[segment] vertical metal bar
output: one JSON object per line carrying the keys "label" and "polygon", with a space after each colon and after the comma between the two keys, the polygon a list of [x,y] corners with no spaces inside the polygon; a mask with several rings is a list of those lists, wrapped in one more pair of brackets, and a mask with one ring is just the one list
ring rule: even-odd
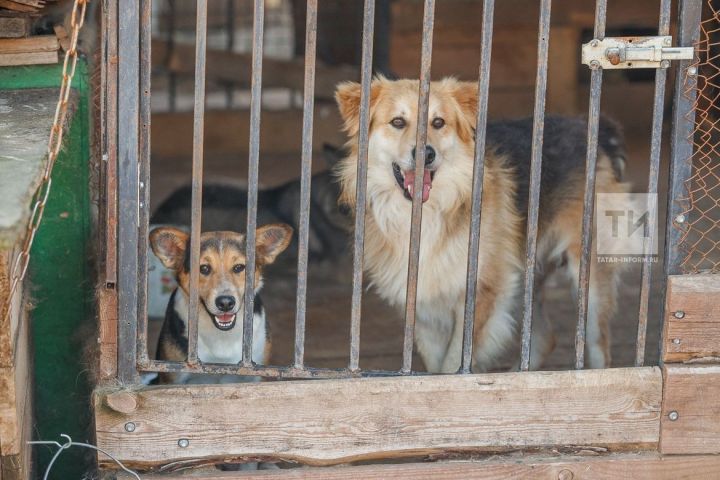
{"label": "vertical metal bar", "polygon": [[106,211],[105,216],[105,238],[107,253],[105,260],[105,281],[106,287],[115,287],[117,280],[117,169],[117,160],[118,78],[118,1],[105,0],[103,8],[103,21],[106,27],[103,42],[103,68],[105,73],[103,85],[105,91],[103,119],[105,123],[103,130],[104,139],[103,152],[103,159],[106,163],[105,168]]}
{"label": "vertical metal bar", "polygon": [[[657,196],[663,123],[664,102],[668,63],[656,70],[651,138],[651,147],[648,180],[648,193]],[[638,328],[637,332],[635,366],[639,367],[644,365],[651,277],[652,267],[646,252],[641,266],[641,283]],[[658,35],[668,35],[670,24],[670,10],[671,4],[670,0],[661,0]],[[652,246],[656,237],[657,220],[656,215],[650,215],[647,225],[648,230],[646,234],[648,244]],[[648,212],[652,207],[648,204]],[[653,209],[657,215],[657,208]]]}
{"label": "vertical metal bar", "polygon": [[[168,27],[166,39],[167,43],[167,52],[168,58],[171,56],[174,48],[175,35],[177,15],[176,6],[176,0],[167,0],[168,12]],[[168,106],[170,111],[175,111],[177,107],[176,98],[177,100],[177,75],[173,72],[168,73]]]}
{"label": "vertical metal bar", "polygon": [[[588,132],[585,177],[584,206],[582,224],[582,234],[578,289],[578,315],[575,344],[575,369],[584,369],[584,361],[585,339],[589,289],[594,201],[600,107],[602,83],[602,69],[598,67],[591,67],[590,102],[588,120]],[[596,0],[594,39],[604,39],[607,7],[607,0]]]}
{"label": "vertical metal bar", "polygon": [[198,338],[199,293],[200,247],[202,203],[204,121],[206,52],[207,30],[207,0],[197,0],[196,29],[195,78],[193,124],[192,190],[191,209],[190,266],[188,332],[188,363],[193,364],[198,363],[198,354],[197,350]]}
{"label": "vertical metal bar", "polygon": [[365,219],[367,184],[368,143],[369,139],[369,117],[372,72],[373,44],[375,9],[375,0],[365,0],[363,19],[362,55],[361,64],[361,96],[359,118],[356,200],[353,258],[353,279],[351,313],[351,337],[349,371],[355,371],[359,370],[359,353],[362,295]]}
{"label": "vertical metal bar", "polygon": [[138,302],[137,317],[138,321],[137,334],[137,347],[138,361],[141,365],[149,360],[147,332],[148,238],[149,207],[150,153],[151,149],[150,140],[151,105],[151,76],[152,0],[140,0],[140,82],[139,163],[139,186],[138,261]]}
{"label": "vertical metal bar", "polygon": [[119,62],[118,107],[118,156],[119,164],[118,187],[119,191],[118,200],[123,207],[118,212],[118,254],[119,258],[118,287],[118,377],[121,382],[134,383],[137,376],[136,363],[137,314],[138,232],[138,133],[139,111],[139,3],[132,0],[119,0],[119,36],[118,40]]}
{"label": "vertical metal bar", "polygon": [[[661,289],[661,317],[664,322],[668,314],[665,310],[665,297],[667,284],[667,275],[681,274],[683,257],[680,245],[684,230],[676,222],[679,215],[686,211],[686,203],[679,200],[687,195],[685,184],[692,174],[693,134],[695,127],[695,117],[694,106],[696,98],[697,75],[689,75],[688,68],[698,60],[681,60],[677,65],[677,69],[673,100],[673,117],[671,139],[671,151],[668,192],[667,197],[667,214],[665,238],[663,287]],[[679,5],[678,34],[678,46],[687,47],[695,46],[700,37],[703,0],[680,0]],[[660,350],[665,343],[664,334],[665,328],[661,328]],[[659,355],[661,364],[663,356]]]}
{"label": "vertical metal bar", "polygon": [[416,316],[417,284],[418,276],[421,232],[423,181],[425,164],[430,92],[432,45],[434,21],[435,0],[425,0],[423,24],[418,108],[415,161],[415,175],[413,191],[408,273],[407,282],[405,316],[405,325],[403,349],[403,359],[401,372],[407,374],[411,372],[415,322]]}
{"label": "vertical metal bar", "polygon": [[541,170],[545,112],[550,27],[551,5],[551,0],[542,0],[540,11],[538,42],[538,66],[536,80],[530,178],[526,239],[526,263],[524,283],[524,306],[521,341],[521,371],[527,371],[529,367],[533,308],[536,255],[541,178]]}
{"label": "vertical metal bar", "polygon": [[[697,75],[688,75],[688,68],[697,60],[683,60],[678,62],[673,103],[674,107],[671,143],[671,153],[669,183],[667,203],[667,216],[664,261],[666,275],[675,275],[683,273],[681,267],[683,256],[680,245],[684,230],[681,224],[676,222],[677,217],[687,210],[687,204],[681,203],[680,199],[687,196],[685,181],[691,177],[691,158],[693,154],[693,134],[695,126],[695,113],[693,109],[696,97]],[[693,47],[699,40],[703,0],[680,0],[679,5],[678,38],[678,46]]]}
{"label": "vertical metal bar", "polygon": [[475,316],[478,273],[478,265],[484,170],[485,162],[485,153],[487,114],[494,14],[494,0],[484,0],[483,6],[482,23],[481,55],[479,70],[478,95],[478,109],[476,121],[476,131],[474,158],[471,214],[469,245],[468,249],[469,253],[466,283],[461,370],[462,373],[470,373],[472,362],[473,329]]}
{"label": "vertical metal bar", "polygon": [[255,266],[256,262],[255,253],[257,217],[258,175],[260,132],[262,72],[264,13],[264,0],[254,0],[254,9],[252,65],[249,158],[246,245],[246,278],[244,308],[243,337],[243,366],[252,366],[253,311],[254,307]]}
{"label": "vertical metal bar", "polygon": [[[226,50],[231,53],[234,50],[235,38],[235,21],[236,17],[235,0],[226,0],[226,26],[225,24],[227,38],[226,41]],[[228,83],[225,88],[226,98],[226,108],[232,108],[234,95],[234,86],[232,83]]]}
{"label": "vertical metal bar", "polygon": [[300,204],[298,259],[296,305],[295,332],[294,366],[301,369],[304,364],[304,353],[306,310],[309,226],[312,164],[314,95],[316,48],[317,18],[317,0],[307,0],[306,29],[305,68],[302,143],[301,197]]}

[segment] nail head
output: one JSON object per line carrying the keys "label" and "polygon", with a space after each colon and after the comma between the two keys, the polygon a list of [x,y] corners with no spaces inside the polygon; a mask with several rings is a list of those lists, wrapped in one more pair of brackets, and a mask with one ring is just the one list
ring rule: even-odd
{"label": "nail head", "polygon": [[124,426],[125,431],[130,433],[135,431],[136,427],[136,425],[132,422],[127,422]]}
{"label": "nail head", "polygon": [[681,319],[685,317],[685,312],[680,310],[674,312],[674,317],[678,319]]}
{"label": "nail head", "polygon": [[671,411],[670,413],[669,411],[668,417],[671,421],[675,421],[678,420],[679,416],[678,412],[676,411]]}
{"label": "nail head", "polygon": [[181,448],[187,448],[189,445],[189,440],[184,438],[178,440],[178,446]]}

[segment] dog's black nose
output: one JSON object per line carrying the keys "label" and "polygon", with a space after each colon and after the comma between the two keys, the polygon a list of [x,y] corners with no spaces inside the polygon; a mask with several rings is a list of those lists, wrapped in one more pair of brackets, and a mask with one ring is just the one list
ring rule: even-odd
{"label": "dog's black nose", "polygon": [[[436,153],[433,147],[428,145],[426,147],[425,163],[426,166],[432,163],[435,159]],[[415,146],[412,150],[412,157],[415,158],[416,154],[416,150]]]}
{"label": "dog's black nose", "polygon": [[220,311],[226,312],[230,311],[235,307],[236,301],[234,297],[230,296],[220,296],[216,298],[215,303],[217,307]]}

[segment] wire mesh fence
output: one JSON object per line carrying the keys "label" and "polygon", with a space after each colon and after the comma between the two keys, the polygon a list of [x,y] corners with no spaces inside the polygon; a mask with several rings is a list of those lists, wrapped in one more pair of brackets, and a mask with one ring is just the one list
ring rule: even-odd
{"label": "wire mesh fence", "polygon": [[685,94],[694,97],[692,113],[695,117],[694,128],[690,139],[694,146],[693,153],[688,160],[692,169],[692,175],[685,181],[686,197],[682,199],[686,206],[686,210],[675,218],[675,225],[682,229],[681,248],[683,252],[682,269],[685,273],[720,273],[720,5],[712,0],[706,0],[703,9],[699,43],[696,48],[697,60],[689,69],[688,75],[696,75],[696,82]]}

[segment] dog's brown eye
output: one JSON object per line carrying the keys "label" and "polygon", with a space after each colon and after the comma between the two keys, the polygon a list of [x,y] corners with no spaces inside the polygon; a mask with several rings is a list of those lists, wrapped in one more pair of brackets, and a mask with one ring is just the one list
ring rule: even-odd
{"label": "dog's brown eye", "polygon": [[436,129],[438,129],[442,128],[445,124],[445,120],[439,117],[435,117],[432,122],[432,126]]}
{"label": "dog's brown eye", "polygon": [[210,274],[212,270],[210,266],[211,265],[204,264],[200,266],[200,272],[201,274],[206,276]]}
{"label": "dog's brown eye", "polygon": [[238,274],[244,271],[245,269],[245,265],[239,264],[235,264],[232,269],[233,273]]}
{"label": "dog's brown eye", "polygon": [[403,129],[406,125],[406,121],[401,117],[396,117],[391,120],[390,124],[394,127],[398,129]]}

